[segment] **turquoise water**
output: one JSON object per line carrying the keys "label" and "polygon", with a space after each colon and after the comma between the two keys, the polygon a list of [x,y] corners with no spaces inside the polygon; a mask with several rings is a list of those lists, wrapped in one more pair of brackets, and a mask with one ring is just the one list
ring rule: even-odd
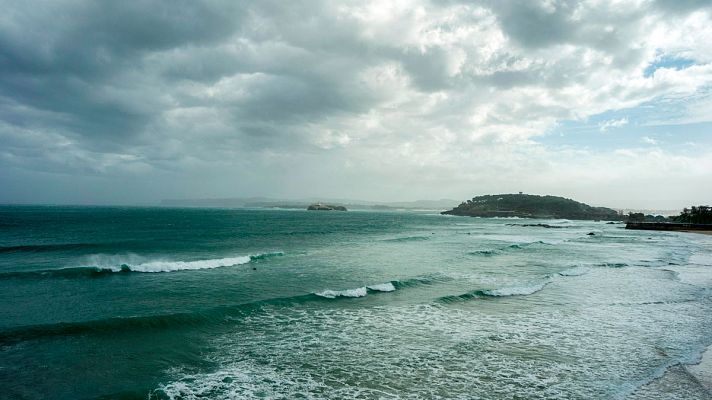
{"label": "turquoise water", "polygon": [[[0,215],[0,397],[28,399],[163,398],[320,398],[598,399],[625,398],[675,365],[695,362],[712,339],[712,237],[687,233],[630,231],[603,222],[484,219],[401,212],[321,212],[266,210],[3,206]],[[559,228],[519,226],[542,222]]]}

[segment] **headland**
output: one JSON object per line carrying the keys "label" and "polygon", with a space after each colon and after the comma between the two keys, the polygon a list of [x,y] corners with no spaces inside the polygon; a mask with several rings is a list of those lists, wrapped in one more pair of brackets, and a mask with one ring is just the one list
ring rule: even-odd
{"label": "headland", "polygon": [[478,196],[464,202],[451,210],[441,213],[445,215],[480,217],[509,217],[551,219],[594,220],[619,221],[625,219],[618,211],[604,207],[593,207],[586,204],[562,197],[547,195],[543,196],[518,193],[520,194],[502,194]]}

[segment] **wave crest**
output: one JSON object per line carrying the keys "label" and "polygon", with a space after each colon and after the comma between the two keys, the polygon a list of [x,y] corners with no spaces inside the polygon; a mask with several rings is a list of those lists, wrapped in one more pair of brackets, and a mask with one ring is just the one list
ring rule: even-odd
{"label": "wave crest", "polygon": [[234,266],[248,263],[252,260],[251,256],[241,256],[239,257],[234,257],[218,259],[214,259],[191,261],[156,261],[144,263],[136,265],[127,265],[128,270],[134,272],[145,272],[149,273],[178,271],[187,270],[214,269],[214,268]]}
{"label": "wave crest", "polygon": [[332,299],[340,297],[348,297],[352,298],[363,297],[367,295],[367,289],[365,286],[359,288],[342,290],[340,291],[330,290],[326,290],[322,292],[314,293],[315,295],[326,298]]}
{"label": "wave crest", "polygon": [[476,290],[458,295],[450,295],[439,298],[439,301],[447,303],[471,300],[480,298],[495,297],[505,297],[531,295],[541,290],[551,282],[549,281],[543,282],[520,286],[515,286],[496,289]]}
{"label": "wave crest", "polygon": [[54,277],[69,278],[93,278],[110,275],[114,273],[127,273],[131,272],[144,273],[152,273],[210,269],[240,265],[258,261],[277,256],[283,256],[284,252],[272,252],[253,255],[190,261],[167,261],[159,260],[146,262],[136,255],[116,256],[94,255],[89,260],[89,265],[55,269],[27,271],[17,271],[0,273],[0,279],[21,278],[50,278]]}
{"label": "wave crest", "polygon": [[381,292],[391,292],[397,290],[392,282],[388,282],[386,283],[379,284],[367,286],[368,291],[369,290]]}
{"label": "wave crest", "polygon": [[249,257],[251,261],[262,260],[269,258],[282,256],[285,254],[282,252],[268,252],[270,253],[265,253],[254,255],[250,255]]}
{"label": "wave crest", "polygon": [[324,298],[333,299],[341,297],[352,298],[365,297],[370,292],[392,292],[397,290],[395,283],[400,281],[392,281],[384,283],[369,285],[357,288],[341,290],[325,290],[321,292],[315,292],[314,295]]}

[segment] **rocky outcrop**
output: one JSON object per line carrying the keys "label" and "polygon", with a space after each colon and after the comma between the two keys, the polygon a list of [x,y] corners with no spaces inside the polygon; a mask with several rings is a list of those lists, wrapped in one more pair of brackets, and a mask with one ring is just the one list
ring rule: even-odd
{"label": "rocky outcrop", "polygon": [[318,203],[319,204],[313,204],[308,206],[307,210],[316,211],[347,211],[347,209],[343,206],[330,205]]}

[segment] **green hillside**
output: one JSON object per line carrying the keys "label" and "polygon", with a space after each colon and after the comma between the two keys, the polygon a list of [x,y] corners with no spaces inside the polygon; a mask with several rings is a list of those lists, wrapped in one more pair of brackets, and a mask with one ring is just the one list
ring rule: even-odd
{"label": "green hillside", "polygon": [[556,219],[601,220],[621,220],[621,216],[613,209],[602,207],[594,207],[566,198],[548,195],[544,196],[523,194],[500,194],[496,195],[487,195],[475,197],[462,203],[453,209],[442,213],[448,215],[487,217],[510,217]]}

